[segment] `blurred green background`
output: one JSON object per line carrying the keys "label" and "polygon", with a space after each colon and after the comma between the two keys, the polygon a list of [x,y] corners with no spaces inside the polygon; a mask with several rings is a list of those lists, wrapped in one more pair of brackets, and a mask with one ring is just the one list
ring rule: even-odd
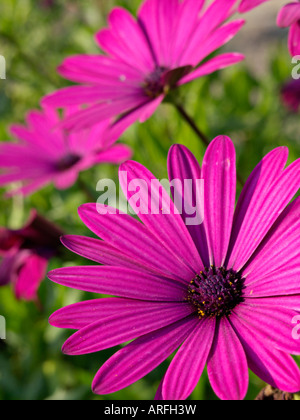
{"label": "blurred green background", "polygon": [[[8,0],[1,2],[0,25],[0,52],[7,60],[7,80],[0,80],[0,141],[9,140],[8,128],[11,123],[23,122],[25,114],[31,109],[37,108],[41,97],[69,83],[56,75],[56,68],[65,57],[74,54],[99,52],[92,37],[105,23],[107,14],[114,5],[122,5],[135,13],[140,1],[136,0],[43,0]],[[118,393],[103,397],[92,395],[91,385],[94,375],[105,360],[114,353],[114,349],[92,355],[76,357],[63,356],[60,349],[69,332],[57,330],[48,325],[48,318],[53,311],[67,305],[93,296],[55,285],[46,279],[40,288],[39,295],[42,307],[38,308],[32,303],[17,302],[9,286],[0,289],[0,313],[7,319],[7,340],[0,343],[0,399],[104,399],[109,400],[152,399],[166,367],[167,362],[139,382]],[[290,162],[299,157],[300,147],[300,130],[299,115],[290,113],[281,104],[280,87],[291,76],[291,63],[286,44],[286,34],[283,30],[281,39],[270,39],[270,47],[264,50],[265,71],[257,72],[244,63],[196,81],[180,90],[183,104],[210,139],[220,134],[227,134],[234,140],[237,150],[239,171],[245,180],[262,156],[275,147],[286,144],[290,150]],[[164,103],[154,117],[144,124],[136,124],[125,133],[121,140],[131,145],[134,151],[134,159],[145,165],[160,179],[167,177],[166,161],[168,149],[174,143],[182,143],[189,147],[201,161],[205,150],[196,136],[170,105]],[[3,197],[4,190],[0,190],[1,198],[0,225],[18,229],[25,221],[31,208],[36,208],[42,214],[61,226],[66,233],[93,236],[78,219],[77,207],[88,200],[78,184],[63,193],[50,186],[26,199],[16,197],[8,200]],[[103,166],[96,167],[80,176],[96,198],[96,184],[100,178],[117,179],[117,167]],[[49,269],[70,265],[87,264],[82,259],[66,251],[62,260],[57,258],[51,261]],[[196,399],[215,399],[205,374],[191,398]],[[247,399],[254,399],[264,385],[259,379],[252,375]],[[248,56],[248,60],[257,60],[253,48],[253,57]],[[242,43],[239,52],[244,52]]]}

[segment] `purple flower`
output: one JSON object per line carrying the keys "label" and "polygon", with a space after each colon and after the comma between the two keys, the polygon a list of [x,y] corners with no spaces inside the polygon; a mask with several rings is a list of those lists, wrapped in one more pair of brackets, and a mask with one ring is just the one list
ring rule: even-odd
{"label": "purple flower", "polygon": [[11,230],[4,228],[0,228],[0,256],[2,260],[0,264],[0,287],[11,283],[17,299],[23,299],[28,301],[37,300],[37,292],[41,282],[46,276],[49,259],[57,253],[60,246],[60,241],[59,239],[62,234],[61,230],[38,214],[34,209],[29,220],[25,226],[19,230]]}
{"label": "purple flower", "polygon": [[281,96],[283,104],[292,112],[298,113],[297,112],[299,111],[300,103],[300,79],[296,80],[292,79],[285,84],[284,85],[281,90]]}
{"label": "purple flower", "polygon": [[63,77],[82,85],[65,88],[46,97],[43,102],[59,107],[88,104],[89,106],[67,119],[64,125],[67,129],[79,129],[91,126],[102,119],[113,117],[123,117],[132,123],[137,120],[144,121],[150,117],[172,89],[240,61],[244,58],[240,53],[225,53],[203,61],[234,37],[244,24],[243,19],[225,23],[234,13],[237,0],[215,0],[208,8],[204,8],[204,0],[147,0],[142,3],[136,21],[129,12],[119,7],[114,9],[109,16],[109,28],[100,31],[96,36],[96,42],[107,55],[81,55],[68,58],[59,68],[59,72]]}
{"label": "purple flower", "polygon": [[[43,111],[31,111],[27,117],[27,127],[16,125],[11,127],[12,134],[18,139],[18,143],[0,143],[0,186],[21,181],[25,185],[16,191],[25,195],[29,194],[49,183],[53,182],[58,189],[66,189],[74,184],[80,171],[85,170],[99,163],[113,163],[118,164],[128,159],[131,155],[130,149],[124,145],[113,145],[121,133],[122,127],[118,132],[110,130],[110,121],[104,121],[96,125],[92,129],[70,134],[65,133],[62,129],[56,127],[60,122],[57,112],[52,108],[44,107]],[[75,111],[70,106],[65,115],[72,115]]]}
{"label": "purple flower", "polygon": [[[121,185],[130,202],[137,192],[127,186],[134,180],[144,180],[144,186],[139,189],[140,221],[107,206],[85,205],[78,210],[82,221],[103,241],[85,237],[69,236],[63,237],[63,244],[72,251],[102,265],[57,269],[49,274],[50,279],[59,284],[84,291],[115,296],[83,302],[63,308],[52,315],[50,322],[53,326],[78,330],[63,346],[64,354],[77,355],[96,352],[134,340],[118,351],[101,367],[94,380],[93,391],[98,394],[110,394],[128,386],[148,374],[179,348],[164,377],[157,393],[156,399],[187,399],[197,384],[206,363],[211,384],[216,394],[223,399],[244,399],[248,386],[248,367],[264,381],[286,392],[300,391],[300,371],[290,354],[300,354],[300,340],[292,339],[293,322],[300,309],[300,234],[300,198],[289,204],[298,191],[300,179],[300,159],[286,168],[288,150],[284,147],[273,150],[258,165],[248,179],[236,206],[236,161],[234,145],[228,137],[217,137],[208,148],[201,168],[192,153],[183,146],[176,145],[171,148],[168,160],[169,180],[204,180],[204,223],[200,225],[185,225],[187,213],[179,214],[166,191],[162,187],[151,199],[160,199],[161,207],[159,214],[151,214],[149,188],[155,178],[147,169],[135,162],[127,162],[121,166],[120,179]],[[198,191],[187,192],[184,199],[194,204]]]}
{"label": "purple flower", "polygon": [[278,16],[277,22],[279,26],[284,28],[286,27],[290,27],[289,38],[289,51],[292,56],[300,55],[300,4],[297,0],[297,2],[293,2],[288,4],[282,8]]}

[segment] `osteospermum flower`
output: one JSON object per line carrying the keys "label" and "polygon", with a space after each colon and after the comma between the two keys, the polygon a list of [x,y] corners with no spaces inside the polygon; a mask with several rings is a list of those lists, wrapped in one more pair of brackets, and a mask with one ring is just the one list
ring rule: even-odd
{"label": "osteospermum flower", "polygon": [[[169,366],[156,395],[157,399],[186,399],[196,387],[206,363],[210,382],[215,392],[221,399],[244,399],[248,386],[248,367],[264,381],[287,392],[295,392],[300,390],[300,375],[298,367],[290,354],[300,354],[300,340],[293,339],[294,318],[300,311],[300,246],[300,199],[289,204],[299,188],[300,176],[300,159],[285,169],[288,153],[286,147],[275,149],[262,160],[249,177],[235,209],[236,191],[235,148],[228,137],[219,137],[212,142],[205,155],[202,170],[190,151],[183,146],[172,146],[169,156],[169,180],[194,180],[194,190],[181,191],[176,181],[174,191],[187,205],[181,216],[175,208],[167,192],[158,186],[151,190],[155,178],[146,168],[135,162],[127,162],[121,166],[120,179],[121,185],[130,202],[139,203],[141,222],[110,207],[92,204],[82,206],[78,211],[82,220],[102,240],[67,235],[63,240],[64,245],[74,252],[102,265],[57,269],[49,274],[50,279],[59,284],[84,291],[116,296],[83,302],[64,308],[52,315],[50,322],[57,327],[79,330],[67,340],[63,347],[64,354],[75,355],[97,352],[133,340],[114,354],[101,368],[93,381],[93,391],[98,394],[109,394],[128,386],[146,375],[179,349]],[[202,178],[204,182],[204,224],[184,224],[196,202],[195,197],[202,196],[197,180]],[[152,201],[161,203],[159,210],[151,214]]]}
{"label": "osteospermum flower", "polygon": [[41,216],[34,210],[31,213],[29,220],[23,228],[17,230],[13,230],[5,228],[0,228],[0,286],[11,284],[17,299],[23,299],[28,301],[37,300],[37,292],[42,281],[46,276],[49,260],[58,253],[60,246],[60,237],[63,233],[60,229]]}
{"label": "osteospermum flower", "polygon": [[[33,111],[28,114],[27,121],[27,126],[13,125],[10,132],[18,139],[18,143],[0,143],[0,186],[18,182],[24,183],[23,187],[14,192],[29,194],[49,183],[53,182],[58,189],[66,189],[74,184],[80,172],[100,163],[111,163],[118,164],[128,159],[131,155],[131,151],[127,146],[120,144],[114,144],[121,133],[119,126],[118,134],[115,129],[113,133],[110,129],[110,121],[104,121],[91,129],[67,135],[61,128],[56,128],[60,121],[58,114],[54,109],[45,106],[43,111]],[[76,111],[69,107],[65,115],[71,115]]]}
{"label": "osteospermum flower", "polygon": [[92,125],[104,118],[125,116],[132,123],[137,120],[144,121],[150,117],[172,89],[208,74],[241,61],[244,57],[236,53],[225,53],[205,61],[210,55],[234,37],[244,24],[243,19],[225,23],[234,13],[237,0],[216,0],[206,9],[203,0],[145,0],[138,13],[137,20],[125,9],[118,7],[111,12],[109,18],[109,28],[100,31],[96,36],[96,41],[106,55],[81,55],[67,58],[59,68],[59,72],[63,77],[83,85],[66,88],[52,94],[44,99],[45,103],[60,107],[85,104],[89,105],[66,121],[64,126],[69,129],[78,129]]}
{"label": "osteospermum flower", "polygon": [[296,1],[298,2],[293,2],[288,4],[282,8],[278,16],[277,22],[279,26],[285,28],[290,26],[289,38],[289,42],[288,40],[290,54],[293,56],[300,55],[300,2]]}

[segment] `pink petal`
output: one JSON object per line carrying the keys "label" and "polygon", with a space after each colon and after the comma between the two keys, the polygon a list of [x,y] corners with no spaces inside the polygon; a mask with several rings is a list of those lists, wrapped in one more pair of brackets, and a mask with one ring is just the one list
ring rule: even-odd
{"label": "pink petal", "polygon": [[185,299],[186,288],[178,282],[169,279],[122,267],[90,266],[85,267],[72,267],[57,269],[49,273],[48,277],[54,282],[72,288],[88,292],[111,295],[128,298],[145,300],[160,301],[181,301]]}
{"label": "pink petal", "polygon": [[205,29],[207,33],[211,32],[216,28],[220,26],[223,22],[232,16],[235,11],[234,7],[237,1],[238,0],[214,0],[209,6],[203,15],[201,19],[202,23],[205,25]]}
{"label": "pink petal", "polygon": [[272,386],[286,392],[293,393],[298,392],[300,388],[300,372],[298,367],[292,357],[278,350],[266,343],[263,336],[259,337],[257,335],[253,335],[253,331],[240,321],[237,315],[231,314],[230,321],[236,330],[239,337],[245,350],[249,366],[252,371],[265,382],[266,382]]}
{"label": "pink petal", "polygon": [[196,248],[181,217],[166,191],[152,174],[144,167],[136,162],[130,161],[120,166],[120,184],[125,195],[129,202],[136,192],[128,191],[128,186],[138,180],[142,180],[143,184],[140,189],[139,193],[140,201],[140,208],[139,217],[145,225],[157,239],[160,242],[180,259],[182,263],[197,273],[204,267]]}
{"label": "pink petal", "polygon": [[186,284],[193,278],[193,272],[185,267],[177,257],[160,243],[152,233],[141,223],[132,217],[117,210],[103,205],[84,205],[79,208],[79,214],[81,219],[90,230],[109,244],[126,255],[129,260],[136,261],[145,268],[177,280]]}
{"label": "pink petal", "polygon": [[300,20],[300,6],[299,2],[293,2],[284,6],[280,11],[277,18],[277,23],[279,27],[289,27],[295,23],[299,20]]}
{"label": "pink petal", "polygon": [[147,38],[139,25],[128,11],[119,7],[117,7],[110,13],[109,20],[111,28],[110,30],[103,31],[98,34],[97,39],[102,48],[107,52],[120,59],[126,63],[132,65],[134,62],[134,66],[144,72],[150,71],[154,69],[154,64],[153,59]]}
{"label": "pink petal", "polygon": [[297,316],[297,312],[292,309],[281,306],[274,307],[274,305],[268,303],[268,299],[247,299],[244,303],[239,305],[235,310],[235,313],[241,323],[251,331],[253,338],[257,337],[267,345],[278,350],[293,354],[300,355],[300,340],[294,340],[292,334],[293,329],[294,327],[292,321],[295,316]]}
{"label": "pink petal", "polygon": [[[217,35],[219,46],[222,42],[226,43],[225,39],[226,35],[219,33],[217,28],[230,17],[236,0],[214,0],[209,6],[204,13],[198,20],[196,25],[194,25],[193,31],[190,35],[188,41],[183,49],[180,61],[180,65],[190,64],[196,66],[202,59],[208,55],[204,50],[203,45],[207,45],[207,40],[216,39]],[[192,19],[191,26],[193,21]]]}
{"label": "pink petal", "polygon": [[155,395],[154,401],[159,401],[163,400],[162,391],[164,379],[164,376],[163,379],[162,379]]}
{"label": "pink petal", "polygon": [[[195,157],[185,146],[179,145],[173,145],[169,151],[168,162],[168,170],[170,183],[174,180],[180,180],[182,188],[178,188],[176,183],[173,192],[173,198],[181,201],[182,213],[182,217],[193,240],[198,250],[205,267],[209,265],[209,259],[206,236],[203,222],[190,225],[187,220],[197,216],[195,215],[188,214],[186,207],[187,202],[191,206],[195,207],[198,202],[197,213],[203,217],[203,207],[202,203],[203,199],[203,193],[198,182],[196,182],[202,178],[201,173],[201,169]],[[184,184],[185,180],[192,180],[193,184],[191,192],[189,188],[184,188]]]}
{"label": "pink petal", "polygon": [[209,146],[204,157],[202,171],[202,175],[204,179],[205,209],[205,216],[204,221],[210,257],[210,264],[219,267],[223,266],[227,253],[231,233],[234,210],[235,206],[236,188],[236,157],[234,145],[228,137],[220,136],[215,139]]}
{"label": "pink petal", "polygon": [[246,302],[250,304],[250,306],[252,302],[254,304],[258,304],[261,302],[264,304],[273,305],[273,307],[276,307],[281,306],[294,311],[299,311],[300,313],[300,293],[294,295],[272,296],[273,297],[266,296],[260,297],[258,298],[262,301],[258,300],[255,296],[247,296],[245,291],[244,295]]}
{"label": "pink petal", "polygon": [[132,151],[128,146],[120,144],[113,146],[106,150],[102,152],[101,152],[96,156],[95,161],[99,163],[105,163],[116,164],[116,165],[120,164],[124,162],[132,157]]}
{"label": "pink petal", "polygon": [[299,21],[294,24],[291,27],[289,35],[289,42],[288,40],[290,54],[294,57],[300,55],[300,23]]}
{"label": "pink petal", "polygon": [[160,274],[157,270],[146,267],[141,261],[137,260],[103,241],[87,237],[75,236],[69,236],[71,235],[62,237],[62,242],[64,246],[73,252],[83,257],[104,265],[125,267],[134,269],[137,268],[142,271],[151,271]]}
{"label": "pink petal", "polygon": [[[163,20],[159,18],[164,16],[161,12],[160,8],[165,8],[159,0],[145,0],[142,4],[140,9],[138,13],[138,22],[140,27],[141,27],[149,41],[149,44],[153,54],[154,64],[163,66],[165,58],[163,54],[163,43],[160,35],[162,30],[162,35],[165,29],[161,28],[161,22],[163,25]],[[166,39],[162,40],[166,43]]]}
{"label": "pink petal", "polygon": [[31,254],[27,259],[25,263],[21,268],[18,275],[18,278],[14,286],[17,299],[23,299],[28,301],[37,299],[37,291],[42,281],[46,275],[49,260],[36,254]]}
{"label": "pink petal", "polygon": [[281,296],[297,294],[300,294],[300,285],[299,281],[300,271],[299,258],[293,262],[292,260],[288,265],[278,269],[260,277],[256,276],[255,272],[254,274],[247,279],[247,288],[244,294],[249,297],[258,297]]}
{"label": "pink petal", "polygon": [[118,139],[123,133],[129,127],[137,121],[144,122],[151,117],[158,107],[163,101],[166,95],[161,95],[154,100],[148,101],[135,109],[130,111],[115,122],[110,129],[109,134],[112,139]]}
{"label": "pink petal", "polygon": [[183,84],[188,83],[193,80],[207,75],[235,64],[245,59],[244,55],[237,53],[225,53],[209,60],[203,64],[198,68],[191,73],[180,80],[179,85]]}
{"label": "pink petal", "polygon": [[[189,44],[192,35],[195,30],[199,24],[200,14],[206,0],[200,0],[196,1],[192,0],[186,0],[183,2],[181,2],[176,21],[174,25],[175,29],[172,38],[172,61],[173,67],[180,67],[182,62],[181,59],[183,53]],[[189,25],[185,24],[188,20]]]}
{"label": "pink petal", "polygon": [[243,0],[240,5],[239,8],[239,12],[241,13],[245,13],[253,9],[263,3],[270,0]]}
{"label": "pink petal", "polygon": [[149,119],[153,114],[159,106],[163,101],[165,97],[165,95],[161,95],[156,98],[152,100],[145,105],[142,106],[138,112],[141,113],[139,117],[139,121],[142,123]]}
{"label": "pink petal", "polygon": [[192,311],[190,304],[168,304],[162,303],[158,304],[152,303],[151,305],[147,304],[140,307],[138,303],[135,308],[109,316],[101,317],[95,322],[81,329],[67,340],[63,347],[63,353],[70,355],[78,355],[92,353],[113,347],[172,324],[190,315]]}
{"label": "pink petal", "polygon": [[63,107],[74,106],[93,103],[103,101],[110,103],[112,100],[134,95],[139,93],[141,89],[136,87],[126,86],[119,86],[115,84],[109,85],[98,86],[97,85],[89,86],[79,85],[63,88],[47,96],[43,99],[43,103],[59,107]]}
{"label": "pink petal", "polygon": [[[60,154],[65,150],[65,146],[63,134],[57,130],[55,130],[54,120],[52,117],[49,121],[49,110],[52,108],[46,106],[45,109],[47,109],[48,113],[44,113],[43,111],[30,111],[27,116],[26,120],[29,127],[35,134],[35,140],[40,148],[45,148],[48,152],[48,156],[56,155]],[[53,146],[51,149],[51,145],[55,145],[55,149]],[[48,140],[50,144],[46,144]]]}
{"label": "pink petal", "polygon": [[[263,241],[251,258],[249,262],[243,271],[243,274],[247,280],[246,284],[249,285],[255,283],[270,274],[276,276],[276,272],[290,270],[296,263],[300,256],[300,239],[298,234],[300,226],[300,199],[298,198],[286,208],[268,233]],[[282,285],[283,291],[288,284],[285,281]]]}
{"label": "pink petal", "polygon": [[[57,156],[61,149],[61,147],[57,148],[59,149],[58,151],[56,147],[54,151],[53,149],[54,148],[50,146],[51,142],[49,143],[44,141],[44,136],[39,135],[35,132],[31,131],[27,128],[20,125],[19,125],[13,124],[15,125],[10,126],[10,131],[12,135],[22,142],[26,142],[30,145],[34,145],[39,147],[40,148],[44,148],[50,156]],[[50,133],[51,135],[50,128],[49,126],[49,132],[47,137],[45,138],[49,139]],[[56,144],[57,146],[57,142],[55,142]]]}
{"label": "pink petal", "polygon": [[141,337],[129,344],[124,348],[119,351],[106,362],[99,371],[96,376],[93,383],[93,391],[97,394],[103,395],[115,392],[128,386],[142,378],[159,365],[171,355],[189,335],[198,321],[193,315],[172,325]]}
{"label": "pink petal", "polygon": [[[95,99],[95,103],[87,108],[81,110],[66,118],[60,125],[60,129],[79,131],[89,128],[100,122],[130,111],[141,106],[145,105],[149,102],[149,98],[144,93],[142,89],[136,93],[133,92],[131,95],[123,95],[110,101],[98,102],[102,98]],[[71,86],[67,91],[61,90],[47,96],[43,99],[43,103],[58,107],[62,107],[67,104],[71,104],[77,105],[82,102],[80,95],[78,97],[77,90],[80,86]]]}
{"label": "pink petal", "polygon": [[206,319],[199,322],[195,329],[191,333],[190,335],[182,345],[176,354],[169,367],[165,376],[163,383],[162,393],[165,400],[184,400],[188,398],[193,391],[199,381],[205,366],[213,341],[216,323],[215,319]]}
{"label": "pink petal", "polygon": [[[190,65],[197,66],[204,58],[208,57],[211,53],[215,51],[230,41],[241,29],[244,25],[245,21],[241,19],[228,23],[218,28],[215,28],[211,33],[206,31],[204,24],[199,26],[193,38],[190,42],[183,55],[181,59],[181,65]],[[209,27],[210,25],[209,21],[208,23]],[[198,46],[201,45],[201,48]]]}
{"label": "pink petal", "polygon": [[112,87],[114,85],[122,88],[123,85],[138,86],[142,80],[142,74],[136,68],[109,57],[97,55],[79,55],[66,58],[57,71],[64,77],[74,82],[88,84],[92,84],[105,86],[105,84]]}
{"label": "pink petal", "polygon": [[[239,198],[234,217],[233,228],[229,252],[229,259],[228,266],[239,271],[251,256],[268,230],[279,215],[279,209],[274,209],[275,205],[282,208],[281,212],[287,204],[279,192],[278,198],[273,200],[273,195],[277,188],[284,188],[282,184],[284,180],[292,185],[287,179],[286,174],[283,178],[283,170],[287,160],[288,152],[287,148],[278,148],[269,153],[260,163],[251,174]],[[270,198],[274,201],[269,204]]]}
{"label": "pink petal", "polygon": [[209,379],[214,391],[219,398],[223,400],[242,400],[246,397],[249,382],[248,367],[245,353],[241,343],[230,323],[227,318],[223,317],[219,322],[219,327],[217,331],[211,352],[209,357],[207,366]]}
{"label": "pink petal", "polygon": [[61,190],[65,190],[69,188],[74,185],[78,177],[78,170],[72,168],[72,169],[63,172],[57,176],[55,177],[54,182],[57,189]]}
{"label": "pink petal", "polygon": [[101,298],[74,304],[61,309],[52,314],[49,320],[50,324],[55,327],[79,330],[88,326],[100,320],[111,319],[118,315],[122,317],[128,314],[136,313],[140,316],[143,312],[148,314],[153,312],[152,310],[156,311],[163,306],[164,309],[173,308],[174,316],[178,313],[184,313],[183,317],[184,317],[190,314],[192,309],[184,303],[162,302],[157,303],[153,302],[116,298]]}

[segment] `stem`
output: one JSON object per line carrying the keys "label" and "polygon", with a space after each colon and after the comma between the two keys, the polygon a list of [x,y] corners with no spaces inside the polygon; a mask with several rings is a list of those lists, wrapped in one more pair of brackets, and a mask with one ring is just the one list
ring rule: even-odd
{"label": "stem", "polygon": [[210,144],[210,142],[206,135],[201,131],[194,121],[188,114],[185,110],[182,105],[178,104],[175,104],[175,106],[180,114],[190,126],[197,135],[202,141],[206,147]]}
{"label": "stem", "polygon": [[[210,142],[208,138],[200,129],[196,124],[195,122],[186,111],[182,105],[180,104],[175,103],[174,105],[180,114],[184,119],[190,126],[206,147],[209,146]],[[237,171],[237,179],[241,186],[244,187],[245,183],[243,179],[239,173]]]}

